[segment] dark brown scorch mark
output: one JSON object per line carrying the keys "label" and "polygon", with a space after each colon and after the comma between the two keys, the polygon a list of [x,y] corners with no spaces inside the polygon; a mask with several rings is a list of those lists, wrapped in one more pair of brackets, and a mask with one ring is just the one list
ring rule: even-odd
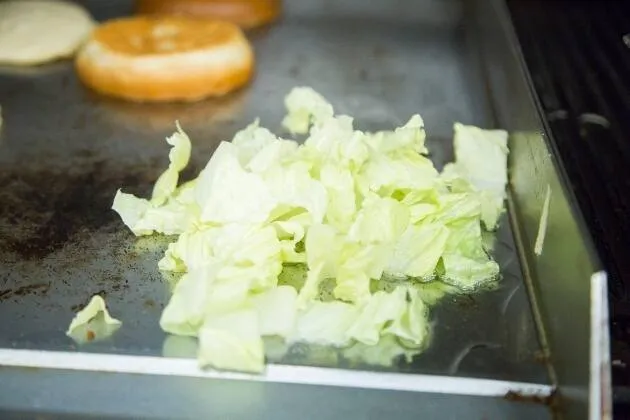
{"label": "dark brown scorch mark", "polygon": [[64,245],[76,234],[94,231],[116,220],[117,216],[110,208],[117,188],[125,187],[128,192],[147,193],[155,180],[162,165],[154,167],[115,167],[102,161],[86,162],[64,168],[46,168],[45,164],[23,167],[4,167],[0,174],[0,243],[0,251],[16,254],[20,259],[33,260],[42,258]]}

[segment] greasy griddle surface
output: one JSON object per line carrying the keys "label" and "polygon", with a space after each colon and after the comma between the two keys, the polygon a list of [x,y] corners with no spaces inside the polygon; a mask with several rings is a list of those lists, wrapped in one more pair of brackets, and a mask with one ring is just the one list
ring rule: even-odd
{"label": "greasy griddle surface", "polygon": [[[440,166],[452,156],[451,132],[454,120],[488,127],[492,125],[474,51],[465,34],[454,24],[442,23],[438,25],[396,24],[356,19],[286,20],[277,26],[251,34],[258,58],[257,74],[252,86],[223,99],[194,104],[150,106],[117,102],[94,95],[80,86],[69,63],[58,63],[28,70],[0,69],[0,103],[3,108],[4,126],[0,135],[0,319],[0,347],[72,351],[76,346],[63,334],[74,313],[96,292],[104,295],[113,315],[123,320],[123,326],[110,340],[81,347],[83,351],[160,355],[165,337],[157,322],[169,295],[169,287],[156,268],[168,240],[162,237],[135,239],[110,208],[117,188],[144,195],[167,163],[168,147],[163,139],[173,131],[173,120],[179,119],[192,138],[194,152],[187,178],[195,175],[221,140],[230,140],[235,132],[259,116],[264,125],[279,133],[283,97],[294,85],[310,85],[330,99],[338,111],[354,116],[359,129],[382,129],[400,125],[417,111],[425,118],[433,160]],[[433,311],[434,334],[431,347],[411,364],[395,366],[394,370],[541,382],[548,382],[531,316],[509,225],[505,219],[498,235],[496,255],[505,276],[498,290],[469,297],[451,297]],[[283,362],[336,366],[336,357],[301,350],[288,356]]]}

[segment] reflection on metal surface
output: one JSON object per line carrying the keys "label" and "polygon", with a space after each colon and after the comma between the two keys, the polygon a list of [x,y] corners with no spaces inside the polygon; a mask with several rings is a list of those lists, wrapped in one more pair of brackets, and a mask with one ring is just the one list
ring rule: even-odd
{"label": "reflection on metal surface", "polygon": [[197,339],[193,337],[174,335],[169,334],[164,341],[162,349],[162,355],[166,358],[175,358],[194,359],[197,357],[198,341]]}
{"label": "reflection on metal surface", "polygon": [[608,297],[607,276],[605,272],[597,272],[591,278],[591,326],[590,359],[589,420],[612,420],[612,394],[611,371],[609,326],[609,312]]}
{"label": "reflection on metal surface", "polygon": [[551,187],[547,185],[544,202],[541,213],[538,231],[535,241],[534,246],[534,254],[538,256],[542,254],[545,237],[546,236],[548,220],[551,195]]}
{"label": "reflection on metal surface", "polygon": [[578,121],[582,124],[594,124],[599,125],[605,128],[610,128],[610,121],[605,117],[601,115],[593,113],[583,113],[578,117]]}
{"label": "reflection on metal surface", "polygon": [[505,300],[502,306],[501,311],[502,314],[505,315],[509,306],[510,303],[519,290],[521,286],[519,283],[510,293]]}
{"label": "reflection on metal surface", "polygon": [[222,98],[210,98],[199,102],[154,104],[126,102],[99,96],[91,92],[87,93],[93,106],[101,112],[106,119],[110,120],[112,125],[138,130],[153,132],[167,130],[174,130],[176,119],[185,130],[207,127],[216,124],[231,122],[239,116],[243,108],[245,94],[247,87]]}
{"label": "reflection on metal surface", "polygon": [[0,366],[25,367],[120,373],[133,373],[149,375],[169,375],[269,382],[335,386],[374,389],[484,396],[504,396],[511,392],[530,397],[547,397],[553,393],[553,386],[541,384],[440,376],[342,370],[300,366],[268,365],[265,373],[261,375],[252,375],[239,373],[204,370],[199,369],[197,361],[190,359],[97,354],[0,349]]}
{"label": "reflection on metal surface", "polygon": [[465,358],[476,349],[483,349],[492,348],[497,349],[501,347],[488,343],[476,343],[470,345],[465,348],[456,356],[448,370],[449,375],[456,375],[460,369],[460,365]]}

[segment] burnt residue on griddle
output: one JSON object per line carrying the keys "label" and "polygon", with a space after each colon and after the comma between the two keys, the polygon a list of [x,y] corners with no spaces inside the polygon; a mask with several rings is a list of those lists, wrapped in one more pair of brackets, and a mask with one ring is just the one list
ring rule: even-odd
{"label": "burnt residue on griddle", "polygon": [[518,392],[514,391],[508,391],[503,397],[505,400],[513,402],[530,403],[545,405],[555,411],[559,409],[559,403],[560,395],[555,388],[548,396],[532,395],[524,395]]}
{"label": "burnt residue on griddle", "polygon": [[25,260],[33,260],[42,258],[66,244],[74,235],[102,228],[118,218],[110,208],[117,188],[124,187],[128,192],[146,194],[158,175],[163,165],[140,165],[133,167],[119,167],[104,161],[91,161],[82,156],[69,156],[69,162],[74,163],[65,168],[48,168],[45,163],[34,164],[28,161],[23,166],[4,167],[0,174],[0,239],[0,251],[10,252]]}
{"label": "burnt residue on griddle", "polygon": [[460,308],[465,309],[476,309],[478,308],[478,304],[474,297],[473,296],[468,294],[464,294],[464,295],[457,296],[454,300],[455,304],[457,304]]}
{"label": "burnt residue on griddle", "polygon": [[550,363],[550,355],[547,351],[541,350],[539,350],[534,353],[534,360],[535,362],[540,364],[547,365]]}
{"label": "burnt residue on griddle", "polygon": [[17,296],[23,296],[37,294],[45,294],[50,288],[50,283],[38,283],[36,284],[26,285],[21,287],[10,289],[0,290],[0,302],[9,298]]}

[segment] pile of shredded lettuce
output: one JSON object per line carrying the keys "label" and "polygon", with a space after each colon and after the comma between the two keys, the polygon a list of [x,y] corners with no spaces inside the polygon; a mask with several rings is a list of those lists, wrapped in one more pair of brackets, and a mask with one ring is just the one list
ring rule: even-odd
{"label": "pile of shredded lettuce", "polygon": [[[282,124],[293,134],[308,134],[303,144],[276,136],[256,122],[236,134],[232,142],[222,142],[197,178],[178,186],[179,174],[189,161],[192,144],[180,126],[167,141],[171,146],[169,168],[157,179],[150,201],[118,191],[112,206],[135,235],[178,235],[159,263],[159,269],[182,274],[161,317],[160,326],[168,333],[199,338],[198,360],[203,367],[254,372],[263,371],[265,358],[263,336],[280,336],[289,343],[302,342],[365,350],[378,343],[395,341],[411,351],[426,346],[429,333],[428,304],[419,285],[436,281],[460,291],[473,291],[496,279],[500,269],[484,249],[481,229],[494,230],[503,209],[506,182],[507,132],[454,124],[455,163],[448,164],[440,174],[426,155],[424,122],[418,114],[398,129],[373,133],[354,130],[352,117],[334,114],[332,106],[310,87],[292,89],[285,102],[288,114]],[[283,270],[298,265],[308,271],[302,285],[279,283]]]}

